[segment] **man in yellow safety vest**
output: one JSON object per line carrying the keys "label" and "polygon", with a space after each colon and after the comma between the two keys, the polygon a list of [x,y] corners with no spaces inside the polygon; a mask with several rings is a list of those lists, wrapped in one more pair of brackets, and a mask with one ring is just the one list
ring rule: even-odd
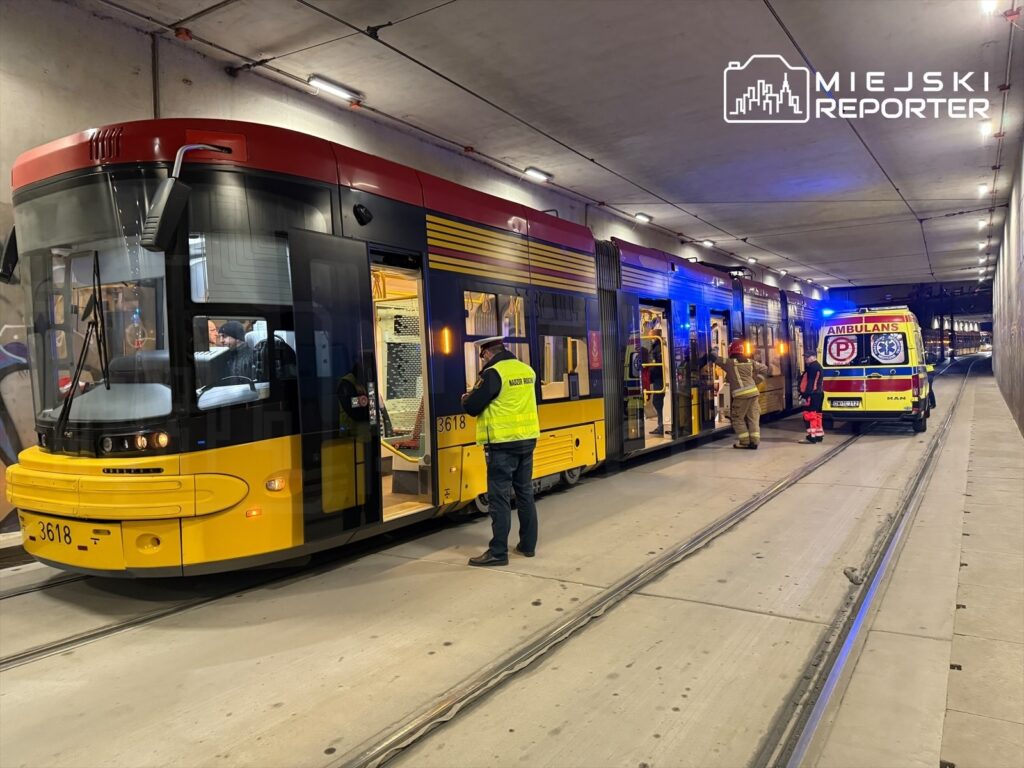
{"label": "man in yellow safety vest", "polygon": [[537,540],[538,526],[533,489],[533,453],[540,433],[536,397],[536,374],[530,366],[520,361],[505,348],[503,337],[484,338],[477,342],[482,368],[474,389],[462,396],[462,405],[467,414],[476,417],[476,441],[484,447],[487,466],[488,490],[488,507],[492,525],[492,537],[487,551],[468,560],[471,566],[499,566],[508,564],[508,541],[511,525],[510,489],[514,490],[520,526],[520,536],[516,551],[527,557],[534,557]]}

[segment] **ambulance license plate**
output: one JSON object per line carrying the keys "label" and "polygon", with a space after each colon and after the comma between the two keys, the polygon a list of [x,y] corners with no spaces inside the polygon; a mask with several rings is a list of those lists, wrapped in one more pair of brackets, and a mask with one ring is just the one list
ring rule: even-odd
{"label": "ambulance license plate", "polygon": [[836,408],[859,408],[861,404],[860,399],[831,399],[829,402],[830,406]]}

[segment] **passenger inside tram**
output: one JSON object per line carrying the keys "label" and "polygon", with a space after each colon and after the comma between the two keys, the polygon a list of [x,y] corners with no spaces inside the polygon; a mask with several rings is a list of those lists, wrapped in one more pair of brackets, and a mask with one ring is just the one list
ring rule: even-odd
{"label": "passenger inside tram", "polygon": [[669,374],[670,353],[667,347],[667,312],[662,306],[642,305],[640,311],[642,332],[641,337],[642,382],[644,393],[645,447],[671,441],[673,432],[673,383]]}

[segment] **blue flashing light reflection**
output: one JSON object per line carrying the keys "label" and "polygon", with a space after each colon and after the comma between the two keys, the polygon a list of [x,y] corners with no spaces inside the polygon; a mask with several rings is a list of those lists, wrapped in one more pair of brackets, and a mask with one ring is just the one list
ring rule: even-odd
{"label": "blue flashing light reflection", "polygon": [[829,317],[835,314],[835,310],[830,308],[826,308],[822,310],[822,315],[825,317]]}

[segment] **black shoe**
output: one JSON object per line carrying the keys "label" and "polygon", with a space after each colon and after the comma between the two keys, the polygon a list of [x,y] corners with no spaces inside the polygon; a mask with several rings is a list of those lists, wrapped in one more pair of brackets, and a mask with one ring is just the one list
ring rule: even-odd
{"label": "black shoe", "polygon": [[818,436],[814,438],[814,442],[818,443],[822,443],[824,439],[824,437],[822,436]]}
{"label": "black shoe", "polygon": [[807,435],[805,438],[806,443],[814,444],[818,442],[818,438],[815,438],[817,437],[811,435]]}
{"label": "black shoe", "polygon": [[757,450],[758,448],[758,444],[751,444],[747,446],[747,447],[752,450]]}
{"label": "black shoe", "polygon": [[531,550],[527,551],[522,549],[520,545],[516,545],[515,550],[518,553],[528,558],[531,558],[535,556],[535,550]]}
{"label": "black shoe", "polygon": [[749,449],[751,446],[748,444],[734,443],[732,447],[735,449]]}
{"label": "black shoe", "polygon": [[657,428],[653,430],[648,434],[655,435],[664,435],[664,429],[662,428]]}
{"label": "black shoe", "polygon": [[489,550],[476,557],[470,558],[467,563],[471,566],[483,567],[494,566],[503,566],[508,564],[508,560],[507,556],[503,558],[495,556]]}

